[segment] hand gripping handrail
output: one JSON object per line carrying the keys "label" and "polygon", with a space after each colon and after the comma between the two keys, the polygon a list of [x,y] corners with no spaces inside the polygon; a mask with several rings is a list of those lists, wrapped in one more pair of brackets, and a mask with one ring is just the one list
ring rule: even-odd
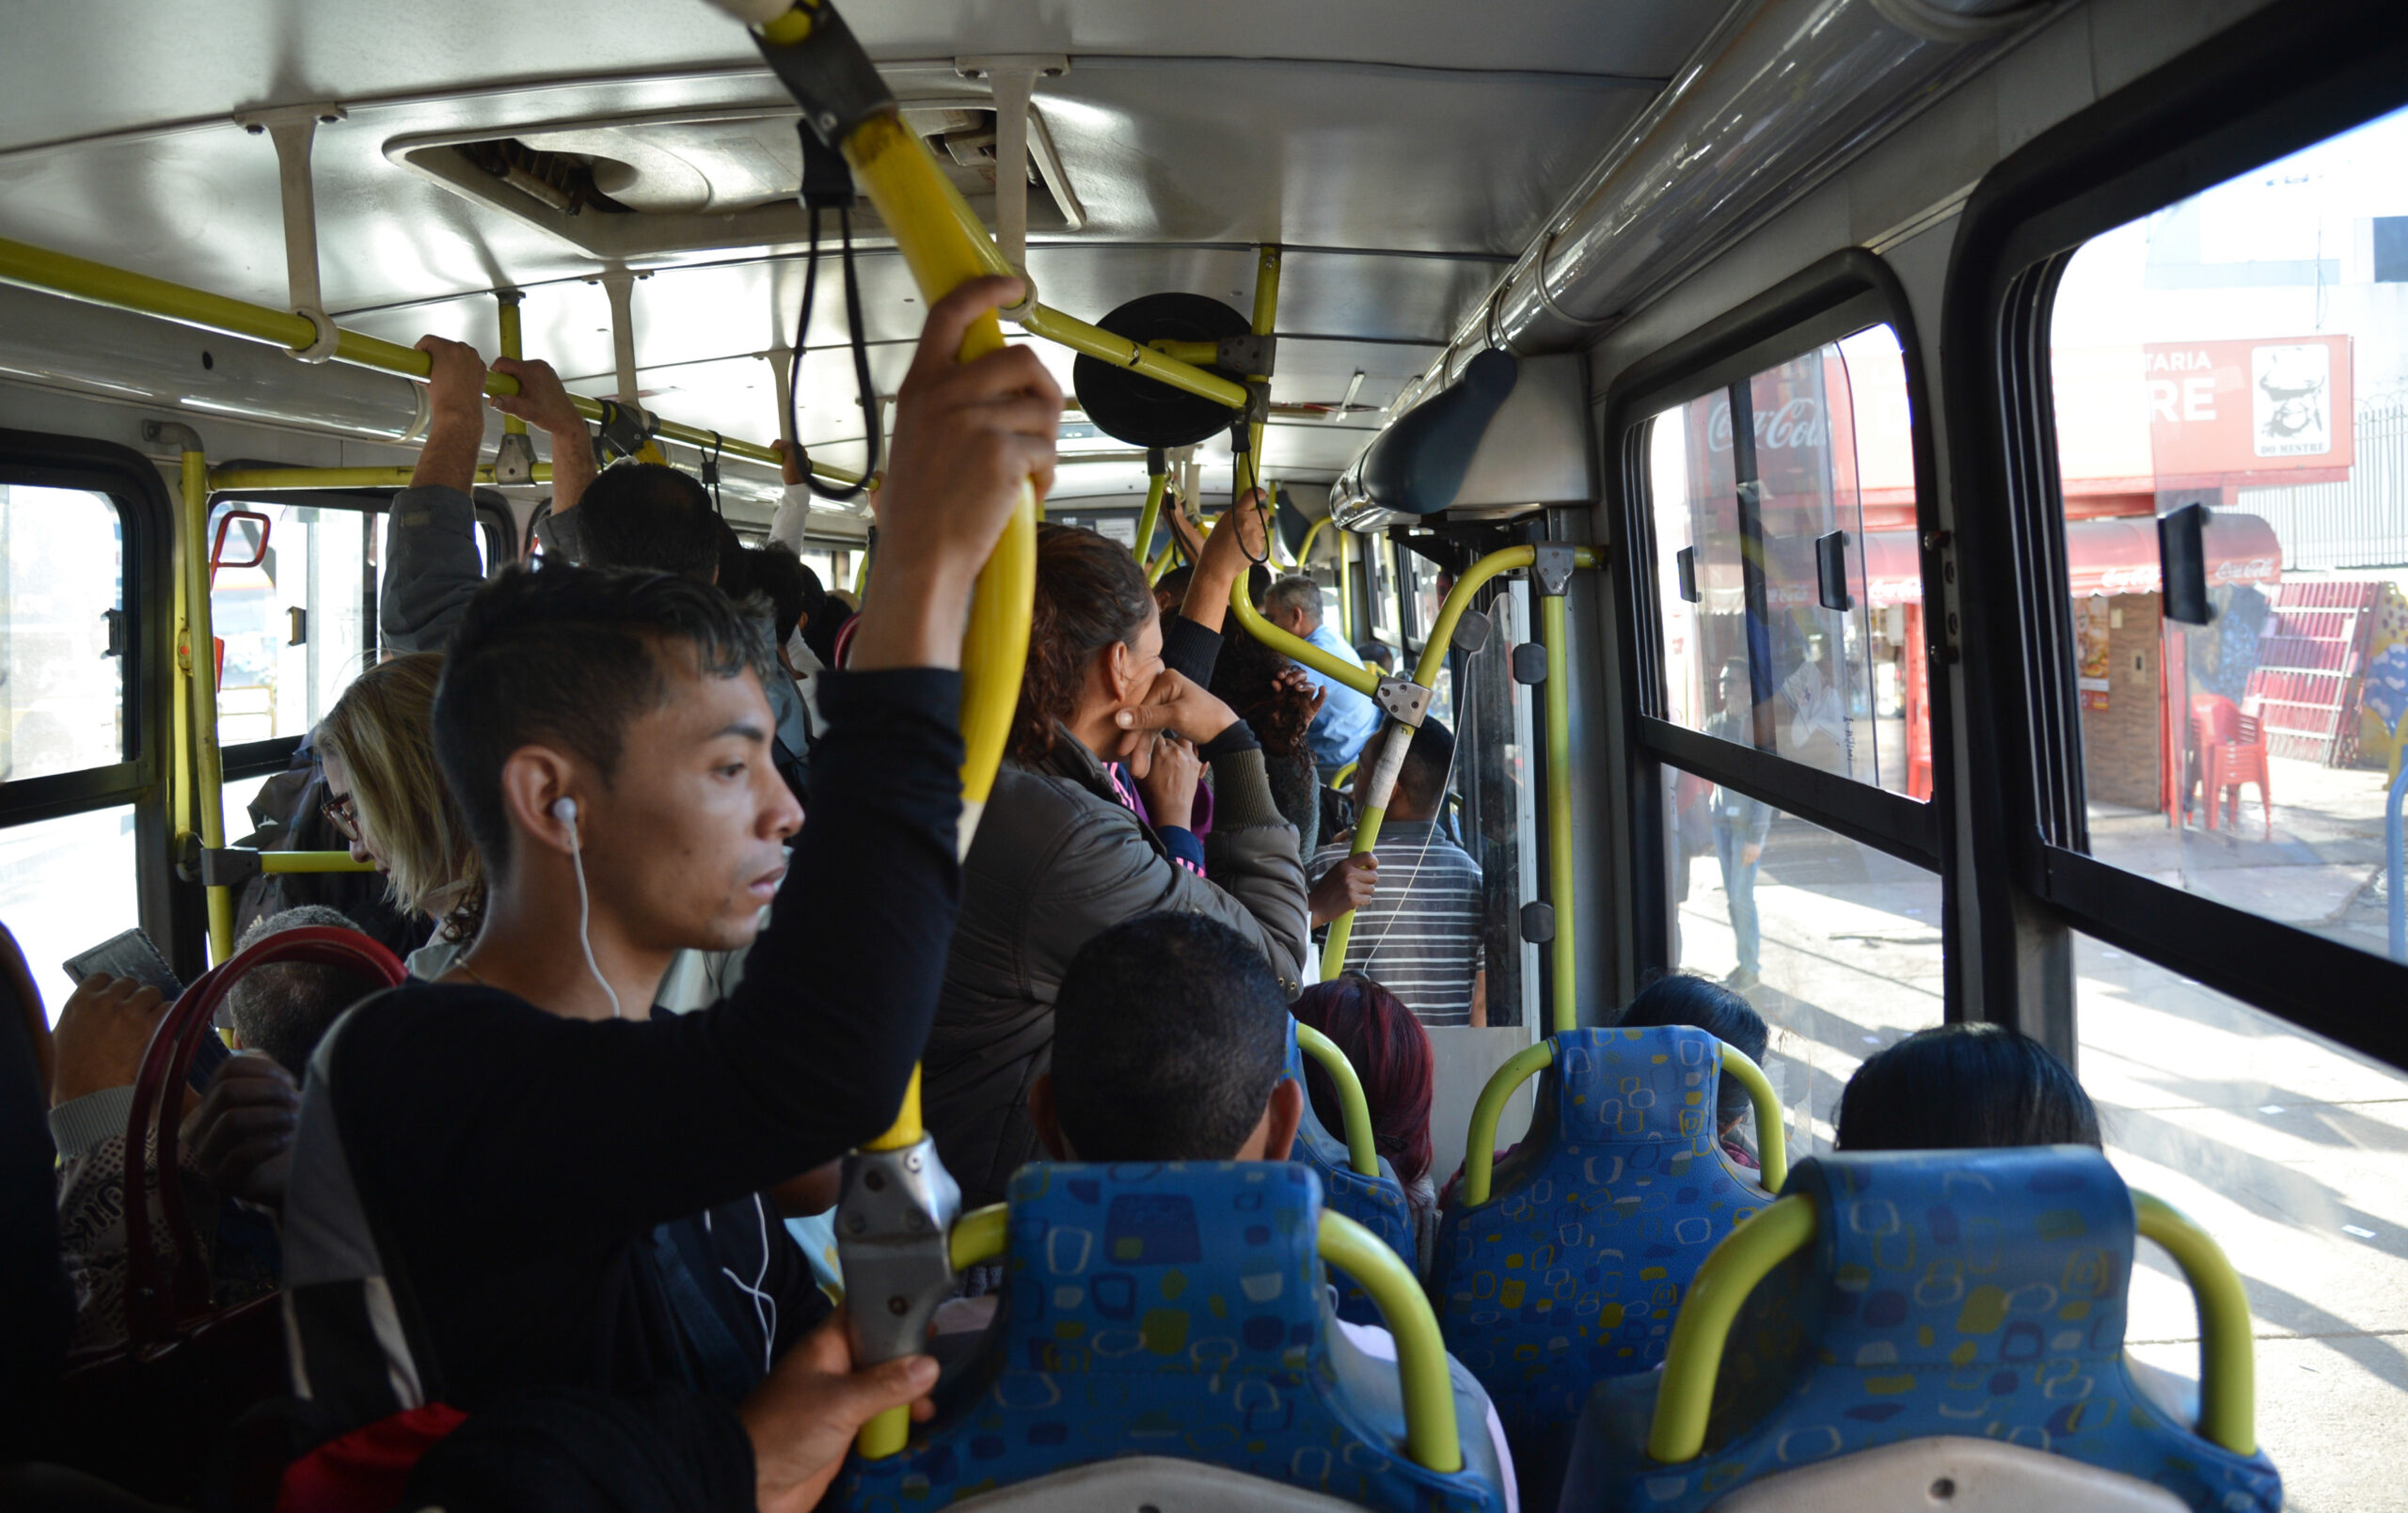
{"label": "hand gripping handrail", "polygon": [[[1524,1048],[1498,1067],[1477,1097],[1467,1138],[1461,1201],[1468,1207],[1486,1204],[1491,1196],[1497,1125],[1505,1103],[1521,1082],[1554,1063],[1554,1041],[1551,1036]],[[1760,1184],[1766,1191],[1778,1192],[1787,1177],[1785,1137],[1777,1095],[1760,1066],[1735,1047],[1718,1041],[1721,1056],[1720,1070],[1729,1072],[1747,1089],[1756,1116],[1761,1167]]]}
{"label": "hand gripping handrail", "polygon": [[[1412,1272],[1389,1247],[1363,1225],[1324,1208],[1320,1212],[1316,1249],[1323,1259],[1352,1276],[1377,1306],[1396,1346],[1406,1427],[1406,1455],[1418,1466],[1444,1474],[1459,1473],[1463,1465],[1454,1397],[1444,1343],[1427,1297]],[[951,1256],[956,1271],[1002,1256],[1006,1244],[1008,1206],[995,1205],[961,1215],[951,1234]]]}
{"label": "hand gripping handrail", "polygon": [[[1728,1333],[1746,1298],[1777,1266],[1814,1241],[1819,1217],[1810,1196],[1784,1196],[1740,1225],[1708,1256],[1689,1284],[1668,1347],[1647,1444],[1648,1457],[1661,1465],[1690,1461],[1703,1452],[1717,1376]],[[2137,1232],[2171,1253],[2193,1289],[2201,1327],[2201,1436],[2235,1456],[2256,1454],[2254,1426],[2254,1349],[2247,1301],[2238,1276],[2214,1240],[2185,1216],[2162,1201],[2136,1190],[2131,1192]]]}
{"label": "hand gripping handrail", "polygon": [[1368,1099],[1357,1074],[1341,1048],[1320,1031],[1298,1020],[1295,1031],[1300,1048],[1321,1065],[1335,1085],[1340,1107],[1351,1170],[1360,1176],[1377,1178],[1378,1161]]}

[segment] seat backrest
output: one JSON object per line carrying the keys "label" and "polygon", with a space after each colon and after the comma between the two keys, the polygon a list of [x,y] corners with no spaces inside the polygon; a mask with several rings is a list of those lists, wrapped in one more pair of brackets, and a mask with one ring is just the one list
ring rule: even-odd
{"label": "seat backrest", "polygon": [[[1410,1205],[1390,1162],[1376,1157],[1377,1175],[1366,1175],[1354,1170],[1346,1143],[1321,1122],[1308,1095],[1305,1099],[1291,1158],[1311,1168],[1320,1181],[1323,1206],[1366,1226],[1418,1273],[1419,1260]],[[1378,1323],[1378,1310],[1359,1284],[1340,1274],[1339,1316],[1354,1323]],[[1288,1021],[1288,1075],[1303,1086],[1307,1085],[1295,1020]]]}
{"label": "seat backrest", "polygon": [[1310,1169],[1291,1161],[1127,1165],[1031,1164],[1015,1174],[1010,1189],[1004,1302],[978,1354],[939,1396],[939,1412],[897,1456],[849,1462],[835,1487],[833,1506],[940,1508],[960,1498],[1125,1457],[1154,1456],[1201,1461],[1384,1510],[1501,1507],[1496,1482],[1479,1472],[1486,1436],[1477,1412],[1457,1412],[1467,1470],[1441,1474],[1406,1458],[1401,1404],[1389,1399],[1331,1319],[1317,1246],[1320,1186]]}
{"label": "seat backrest", "polygon": [[2191,705],[2194,729],[2202,744],[2221,744],[2234,739],[2239,717],[2238,708],[2231,700],[2220,695],[2194,695]]}
{"label": "seat backrest", "polygon": [[1565,1485],[1564,1509],[1625,1505],[1642,1482],[1651,1513],[1702,1509],[1755,1482],[1911,1442],[1951,1437],[1988,1440],[2080,1462],[2117,1487],[2129,1480],[2165,1489],[2193,1509],[2270,1513],[2280,1505],[2279,1478],[2262,1453],[2239,1456],[2174,1421],[2135,1385],[2122,1352],[2136,1225],[2131,1195],[2102,1154],[2086,1146],[1837,1155],[1799,1163],[1783,1191],[1813,1203],[1813,1237],[1750,1294],[1720,1353],[1702,1455],[1669,1466],[1644,1454],[1655,1383],[1608,1383],[1587,1409]]}
{"label": "seat backrest", "polygon": [[1540,1076],[1529,1138],[1497,1165],[1490,1200],[1476,1206],[1459,1203],[1441,1216],[1430,1282],[1447,1348],[1489,1389],[1503,1421],[1525,1489],[1548,1486],[1590,1388],[1602,1377],[1646,1370],[1662,1360],[1682,1299],[1696,1269],[1735,1225],[1769,1204],[1772,1198],[1721,1155],[1716,1125],[1722,1047],[1711,1034],[1687,1027],[1574,1031],[1553,1036],[1554,1059]]}

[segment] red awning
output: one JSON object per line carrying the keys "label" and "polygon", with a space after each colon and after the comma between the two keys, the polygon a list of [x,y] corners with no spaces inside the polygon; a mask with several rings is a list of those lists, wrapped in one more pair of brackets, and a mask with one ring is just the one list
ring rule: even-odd
{"label": "red awning", "polygon": [[[2079,596],[2162,592],[2162,574],[2155,519],[2142,516],[2069,521],[2065,526],[2070,593]],[[2215,514],[2205,533],[2209,585],[2273,583],[2281,579],[2281,544],[2272,526],[2261,517],[2227,512]],[[1915,532],[1874,530],[1864,537],[1865,593],[1875,607],[1921,601],[1920,565]]]}

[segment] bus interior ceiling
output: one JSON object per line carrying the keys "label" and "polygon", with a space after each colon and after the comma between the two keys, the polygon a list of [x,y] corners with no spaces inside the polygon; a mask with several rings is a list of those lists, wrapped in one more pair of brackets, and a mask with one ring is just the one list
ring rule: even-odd
{"label": "bus interior ceiling", "polygon": [[[1459,378],[1482,351],[1577,355],[1595,489],[1504,512],[1612,555],[1571,589],[1572,899],[1583,921],[1573,980],[1550,983],[1543,944],[1519,945],[1518,1004],[1490,1032],[1440,1032],[1439,1172],[1456,1160],[1473,1095],[1566,992],[1594,1024],[1663,967],[1743,975],[1775,1035],[1767,1064],[1795,1158],[1830,1149],[1840,1087],[1872,1051],[1944,1019],[1990,1018],[2025,1028],[2079,1067],[2124,1174],[2199,1219],[2243,1272],[2256,1322],[2262,1434],[2296,1508],[2408,1508],[2372,1428],[2408,1416],[2408,1078],[2384,1057],[2298,1028],[2301,996],[2180,956],[2155,915],[2083,912],[2029,877],[2063,850],[2315,937],[2383,955],[2378,764],[2304,760],[2279,747],[2264,843],[2201,833],[2177,749],[2199,675],[2154,663],[2146,798],[2104,803],[2105,657],[2082,674],[2087,828],[2017,850],[1995,712],[2011,704],[1970,639],[2000,623],[2004,484],[1975,477],[1960,364],[1962,229],[1984,179],[2058,126],[2230,32],[2304,8],[2260,0],[1535,0],[1505,11],[1431,4],[1073,0],[1054,6],[852,5],[847,18],[977,214],[994,214],[994,71],[1032,69],[1026,269],[1043,304],[1090,322],[1139,296],[1175,290],[1249,307],[1260,247],[1278,246],[1277,356],[1260,466],[1312,517],[1339,508],[1365,593],[1349,629],[1409,652],[1395,603],[1421,580],[1349,471],[1395,418]],[[428,332],[499,351],[497,290],[523,291],[524,344],[583,395],[629,397],[664,418],[758,443],[782,433],[777,400],[804,283],[795,105],[721,13],[697,0],[626,0],[538,9],[438,1],[376,18],[217,0],[179,13],[99,0],[13,13],[0,91],[0,237],[280,309],[290,306],[277,150],[243,123],[270,110],[323,106],[310,160],[323,307],[341,327],[405,345]],[[1699,531],[1696,582],[1676,587],[1665,489],[1687,465],[1731,484],[1730,388],[1820,352],[1815,384],[1854,396],[1858,627],[1834,631],[1865,691],[1862,736],[1804,785],[1769,772],[1785,735],[1717,767],[1707,726],[1723,657],[1756,654],[1706,623],[1764,583]],[[407,465],[414,394],[401,379],[0,285],[0,428],[117,442],[178,471],[144,420],[194,426],[212,457],[314,467]],[[859,470],[867,456],[830,220],[796,396],[796,433],[816,462]],[[925,307],[868,207],[853,212],[871,378],[887,421]],[[1133,529],[1149,481],[1142,453],[1070,413],[1052,508]],[[2172,1264],[2150,1251],[2134,1282],[2134,1354],[2192,1370],[2200,1330]],[[1813,817],[1781,806],[1743,868],[1680,827],[1690,794],[1829,796]],[[1513,906],[1543,894],[1529,688],[1502,730],[1521,823]],[[133,866],[133,810],[17,853],[29,879],[69,849]],[[758,529],[779,498],[774,467],[726,462],[728,516]],[[1224,502],[1239,474],[1226,432],[1197,448],[1204,499]],[[623,391],[609,277],[629,273],[635,390]],[[858,552],[865,521],[839,508],[814,515],[814,550]],[[2235,472],[2221,496],[2338,483],[2343,474]],[[2157,594],[2104,587],[2098,613],[2158,621]],[[2356,575],[2393,582],[2408,646],[2408,549]],[[2078,557],[2075,441],[2066,439],[2064,557]],[[0,876],[0,919],[64,907]],[[521,541],[542,487],[506,489]],[[1499,622],[1534,640],[1535,591]],[[2142,481],[2135,530],[2173,500]],[[1903,589],[1877,585],[1876,550],[1893,550]],[[1073,355],[1034,341],[1068,393]],[[372,573],[373,530],[340,561]],[[2408,224],[2408,188],[2369,213]],[[2408,543],[2408,495],[2384,506]],[[1909,667],[1928,635],[1929,684]]]}

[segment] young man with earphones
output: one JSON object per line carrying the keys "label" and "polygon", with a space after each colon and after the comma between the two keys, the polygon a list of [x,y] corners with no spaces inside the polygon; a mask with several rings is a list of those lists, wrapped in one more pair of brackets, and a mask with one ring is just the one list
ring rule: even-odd
{"label": "young man with earphones", "polygon": [[[472,1413],[528,1389],[689,1386],[741,1412],[761,1470],[763,1504],[815,1501],[854,1426],[933,1385],[934,1364],[919,1357],[856,1375],[799,1251],[756,1194],[873,1138],[890,1125],[927,1035],[958,903],[958,659],[970,589],[1026,478],[1050,484],[1061,394],[1030,350],[1017,346],[961,366],[953,359],[973,319],[1017,295],[1017,280],[985,279],[933,306],[898,403],[879,551],[848,670],[829,676],[809,824],[771,764],[768,652],[722,594],[690,578],[551,566],[503,575],[463,615],[434,711],[434,742],[490,878],[483,932],[451,974],[368,999],[328,1034],[312,1064],[287,1202],[288,1316],[298,1391],[334,1435],[434,1402]],[[744,983],[722,1002],[688,1016],[649,1014],[673,954],[751,945]]]}

